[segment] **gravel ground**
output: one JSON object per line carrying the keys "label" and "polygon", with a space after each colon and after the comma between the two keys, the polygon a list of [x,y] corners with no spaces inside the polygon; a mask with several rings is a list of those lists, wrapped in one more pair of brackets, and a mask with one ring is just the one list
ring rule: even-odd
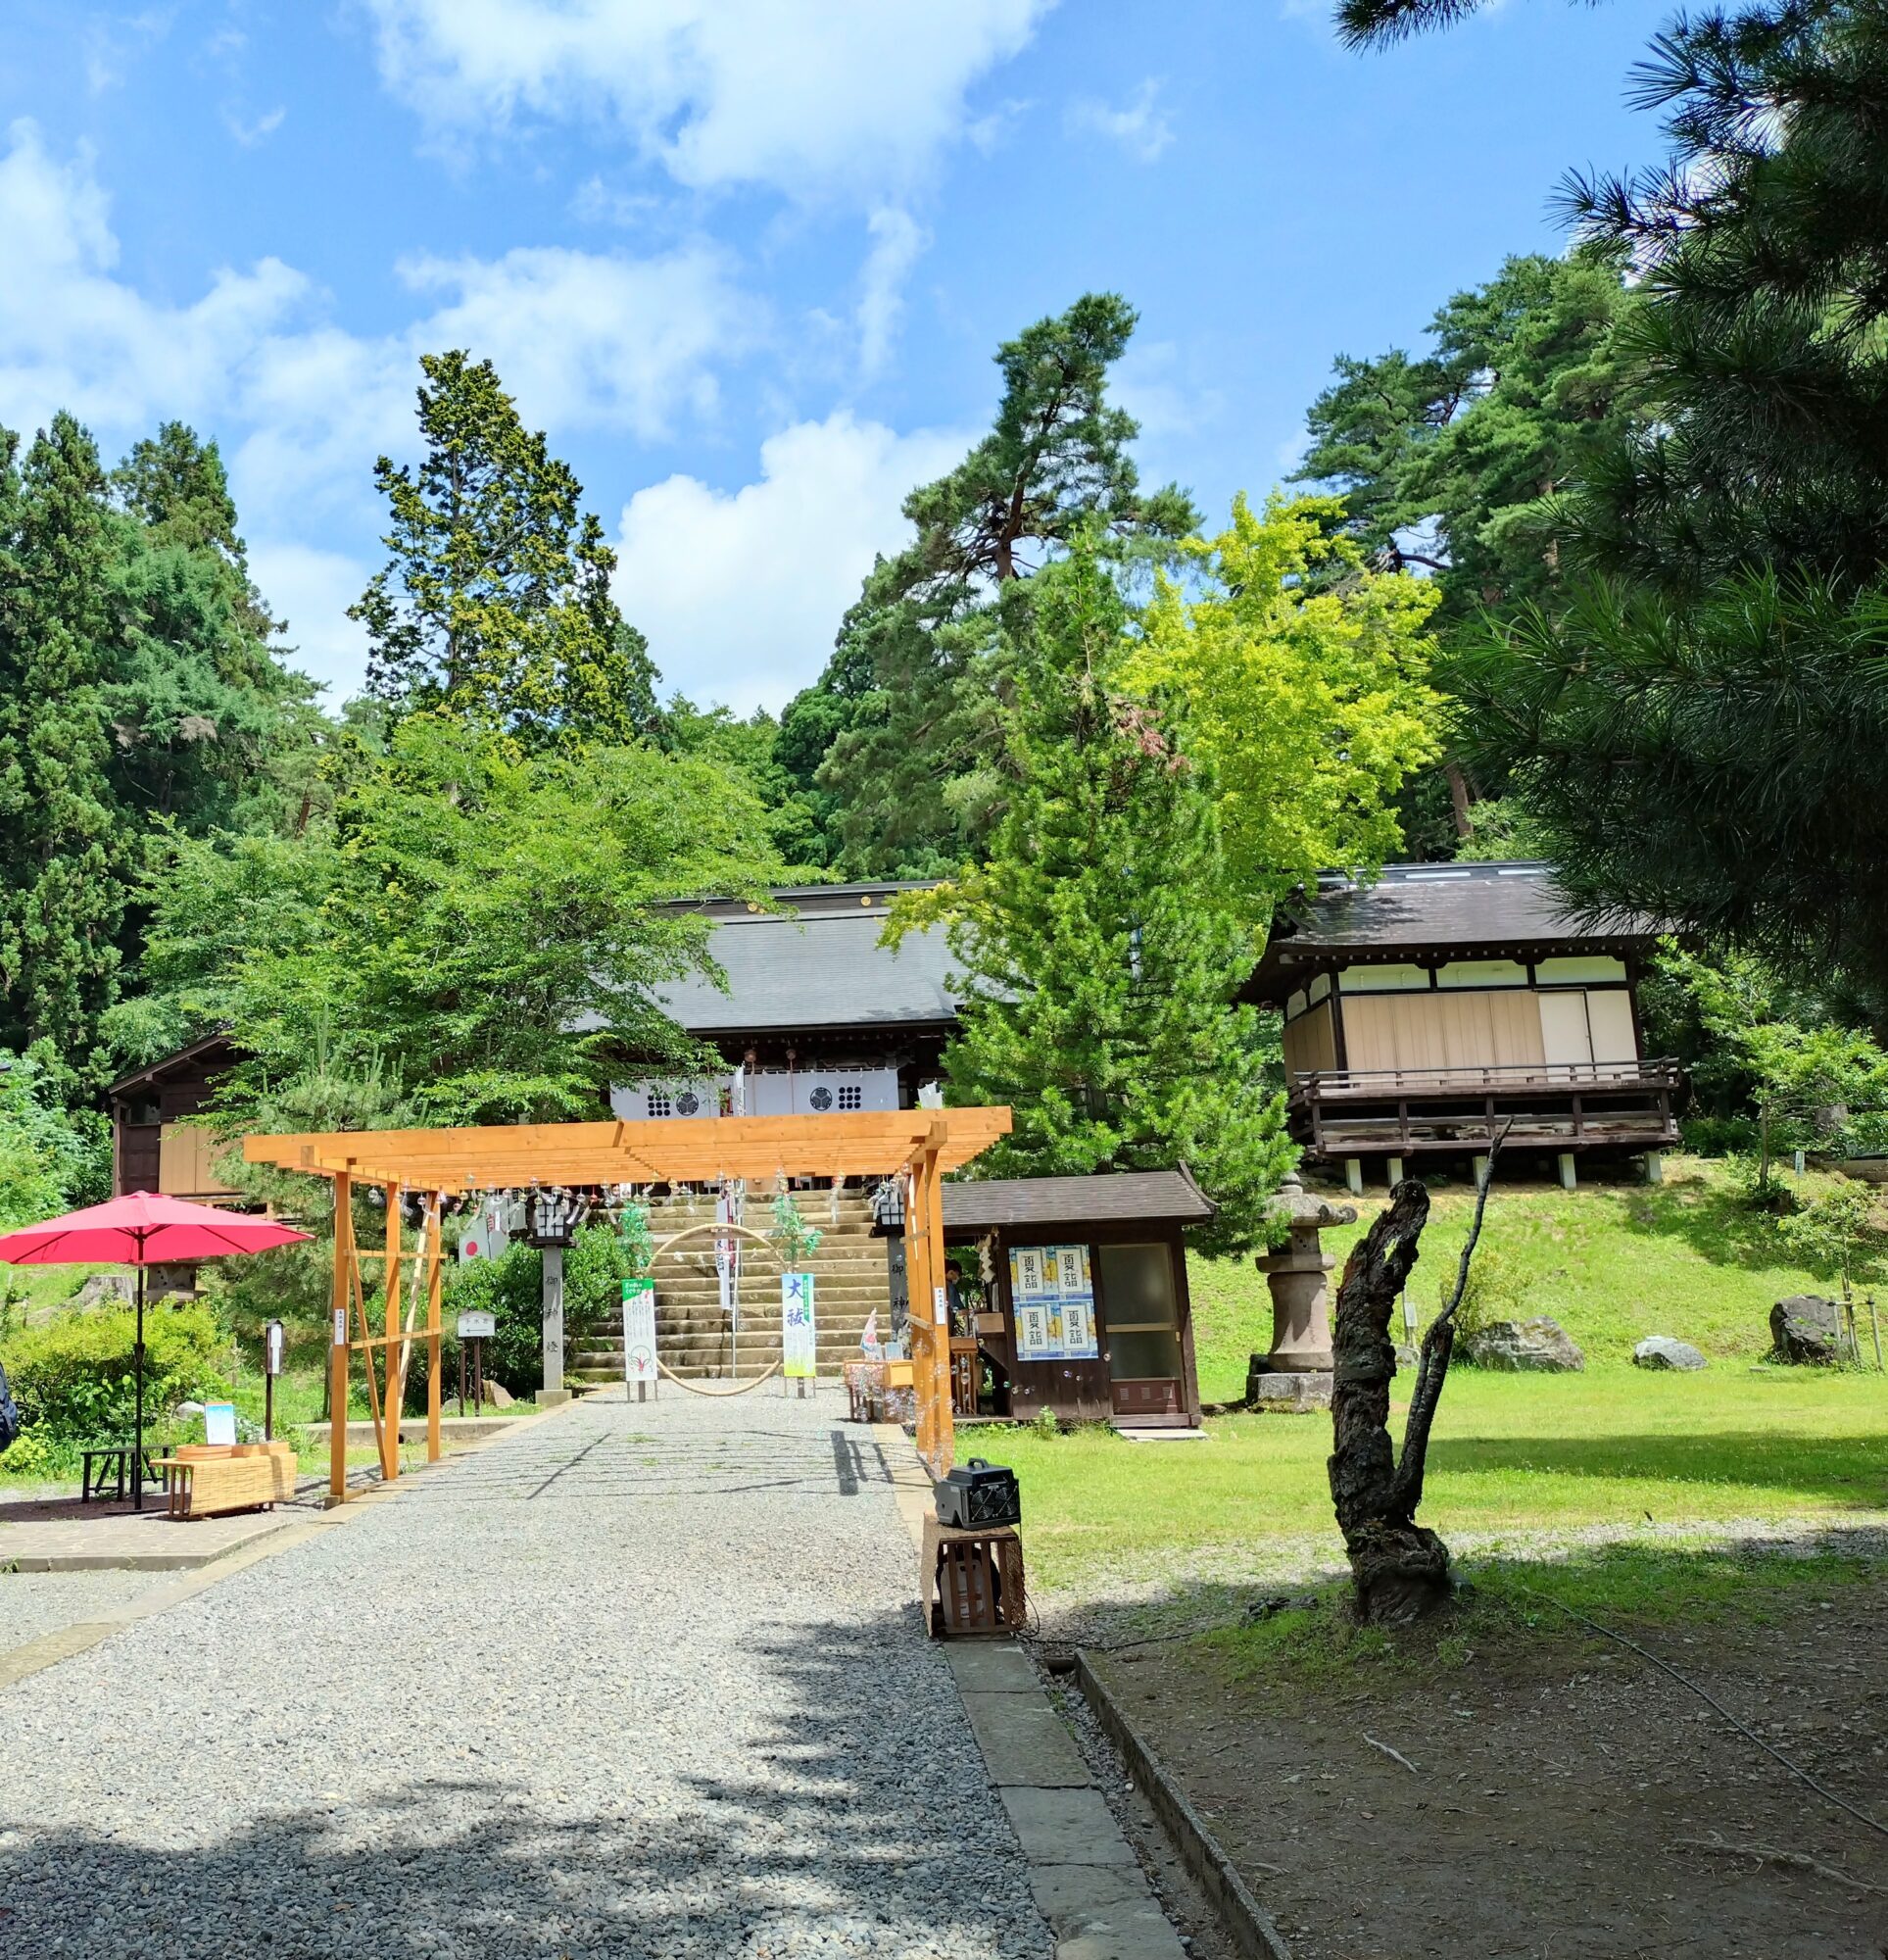
{"label": "gravel ground", "polygon": [[147,1591],[176,1581],[176,1573],[121,1571],[58,1573],[17,1573],[0,1571],[0,1652],[15,1648],[43,1635],[85,1622],[113,1618]]}
{"label": "gravel ground", "polygon": [[589,1403],[413,1479],[397,1499],[233,1576],[0,1695],[0,1947],[24,1936],[35,1954],[484,1956],[939,1956],[939,1960],[1046,1959],[1051,1945],[942,1656],[922,1638],[911,1602],[913,1560],[875,1444],[840,1418],[838,1396],[792,1402],[763,1392],[723,1404],[667,1393],[658,1404]]}

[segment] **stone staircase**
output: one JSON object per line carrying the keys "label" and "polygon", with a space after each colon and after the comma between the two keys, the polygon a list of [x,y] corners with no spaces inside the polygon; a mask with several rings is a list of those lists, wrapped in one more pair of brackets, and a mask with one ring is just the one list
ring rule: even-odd
{"label": "stone staircase", "polygon": [[[780,1265],[767,1248],[743,1240],[739,1343],[731,1342],[729,1317],[721,1307],[712,1238],[705,1233],[663,1255],[654,1268],[657,1345],[660,1360],[682,1380],[753,1379],[782,1358]],[[842,1192],[836,1221],[829,1191],[796,1192],[801,1215],[823,1237],[805,1266],[814,1275],[818,1371],[822,1377],[836,1376],[843,1361],[856,1357],[866,1319],[876,1309],[881,1340],[890,1335],[890,1305],[886,1242],[871,1236],[868,1199],[858,1191]],[[566,1378],[572,1386],[620,1382],[623,1378],[623,1341],[620,1310],[572,1336]],[[683,1197],[654,1201],[650,1227],[657,1243],[686,1226],[714,1220],[713,1198]],[[749,1196],[744,1223],[764,1233],[771,1223],[772,1193]]]}

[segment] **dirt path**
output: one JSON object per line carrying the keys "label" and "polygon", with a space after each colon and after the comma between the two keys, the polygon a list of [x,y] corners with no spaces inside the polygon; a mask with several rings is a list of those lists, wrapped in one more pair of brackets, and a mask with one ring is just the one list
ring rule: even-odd
{"label": "dirt path", "polygon": [[[1882,1960],[1888,1953],[1888,1840],[1819,1799],[1671,1679],[1617,1646],[1555,1639],[1469,1663],[1426,1682],[1376,1673],[1370,1686],[1234,1685],[1215,1656],[1191,1645],[1160,1645],[1106,1656],[1101,1672],[1190,1792],[1302,1960],[1627,1960],[1627,1956],[1762,1956],[1762,1960]],[[1643,1640],[1839,1794],[1888,1822],[1888,1575],[1880,1581],[1794,1598],[1762,1626],[1670,1628]],[[1728,1847],[1761,1847],[1829,1867],[1824,1874]],[[1402,1753],[1414,1771],[1373,1746],[1367,1736]]]}

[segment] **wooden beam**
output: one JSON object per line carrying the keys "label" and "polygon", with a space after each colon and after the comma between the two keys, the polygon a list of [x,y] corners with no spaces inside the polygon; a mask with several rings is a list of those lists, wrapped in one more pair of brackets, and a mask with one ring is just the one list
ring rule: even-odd
{"label": "wooden beam", "polygon": [[442,1359],[442,1248],[443,1202],[436,1193],[428,1212],[426,1245],[427,1254],[426,1275],[428,1346],[427,1430],[428,1463],[436,1463],[441,1459]]}
{"label": "wooden beam", "polygon": [[337,1505],[346,1499],[346,1438],[349,1391],[349,1349],[347,1338],[352,1291],[352,1178],[345,1170],[333,1178],[334,1230],[329,1374],[330,1457],[330,1502]]}
{"label": "wooden beam", "polygon": [[[383,1413],[379,1437],[382,1481],[389,1485],[398,1481],[401,1377],[396,1347],[401,1335],[400,1306],[401,1279],[401,1186],[391,1183],[385,1187],[385,1263],[383,1269],[383,1317],[387,1346],[382,1367],[383,1385],[380,1400]],[[371,1356],[366,1363],[371,1371]]]}

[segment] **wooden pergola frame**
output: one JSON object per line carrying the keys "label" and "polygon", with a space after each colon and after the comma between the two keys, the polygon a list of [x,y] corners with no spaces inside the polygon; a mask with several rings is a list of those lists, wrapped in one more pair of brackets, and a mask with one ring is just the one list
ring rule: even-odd
{"label": "wooden pergola frame", "polygon": [[[918,1451],[936,1477],[951,1467],[953,1443],[942,1195],[942,1177],[971,1160],[1012,1127],[1008,1107],[757,1117],[727,1117],[249,1136],[244,1158],[329,1179],[333,1187],[335,1230],[330,1355],[330,1503],[346,1501],[346,1422],[351,1353],[363,1352],[383,1482],[399,1477],[399,1429],[409,1354],[416,1343],[428,1348],[428,1461],[440,1456],[442,1199],[490,1190],[822,1177],[904,1175],[908,1181],[904,1211]],[[353,1227],[352,1193],[360,1183],[381,1186],[385,1200],[385,1248],[360,1247]],[[404,1289],[401,1201],[404,1193],[424,1194],[428,1212]],[[384,1331],[368,1327],[362,1261],[383,1262]],[[416,1325],[422,1290],[426,1319]]]}

